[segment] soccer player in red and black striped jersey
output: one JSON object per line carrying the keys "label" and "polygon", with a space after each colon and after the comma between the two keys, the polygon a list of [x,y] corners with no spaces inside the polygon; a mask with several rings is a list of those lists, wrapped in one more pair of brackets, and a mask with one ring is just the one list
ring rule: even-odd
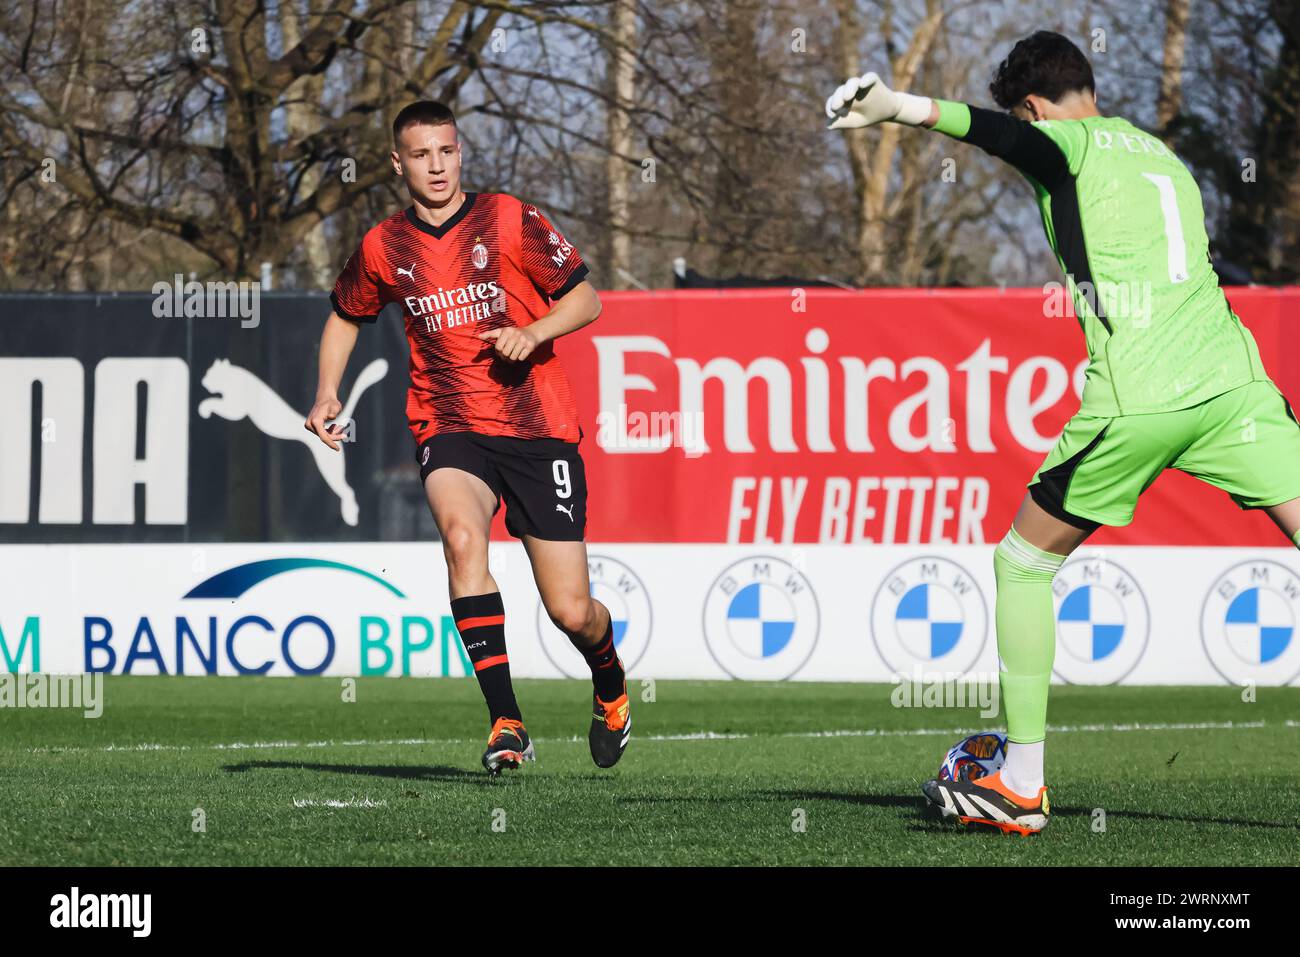
{"label": "soccer player in red and black striped jersey", "polygon": [[489,523],[504,498],[507,529],[524,543],[547,614],[587,659],[593,678],[593,716],[589,736],[593,759],[600,768],[616,764],[629,739],[630,717],[623,666],[615,651],[609,610],[591,597],[584,534],[587,493],[576,406],[565,371],[553,349],[554,340],[597,319],[602,307],[578,252],[535,207],[506,194],[464,192],[461,183],[461,149],[454,113],[442,103],[419,101],[404,107],[393,122],[393,169],[404,181],[413,205],[371,228],[337,279],[320,347],[318,393],[305,427],[336,451],[342,435],[337,389],[360,329],[391,303],[400,304],[410,351],[407,415],[425,492],[445,549],[452,613],[488,706],[491,728],[483,763],[492,774],[535,757],[513,692],[505,643],[503,602],[488,567]]}

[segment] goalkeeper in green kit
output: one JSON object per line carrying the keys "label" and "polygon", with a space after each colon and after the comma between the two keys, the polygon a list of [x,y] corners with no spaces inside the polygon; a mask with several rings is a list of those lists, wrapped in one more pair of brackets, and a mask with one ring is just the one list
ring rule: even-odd
{"label": "goalkeeper in green kit", "polygon": [[922,787],[927,799],[947,817],[1026,835],[1043,830],[1050,810],[1042,775],[1047,703],[1056,644],[1052,579],[1068,555],[1099,527],[1130,524],[1138,497],[1166,467],[1178,469],[1226,491],[1241,508],[1261,508],[1300,547],[1300,426],[1291,407],[1264,370],[1254,338],[1230,309],[1211,265],[1200,190],[1184,165],[1163,143],[1121,118],[1099,115],[1091,67],[1081,50],[1060,34],[1039,32],[1017,43],[998,69],[990,91],[1004,113],[892,91],[873,73],[847,81],[826,101],[832,129],[853,129],[888,121],[933,129],[976,146],[1014,166],[1027,178],[1037,197],[1048,242],[1063,270],[1089,354],[1080,409],[1037,471],[1009,530],[994,552],[997,642],[1008,734],[1007,760],[1000,772],[972,781],[929,781]]}

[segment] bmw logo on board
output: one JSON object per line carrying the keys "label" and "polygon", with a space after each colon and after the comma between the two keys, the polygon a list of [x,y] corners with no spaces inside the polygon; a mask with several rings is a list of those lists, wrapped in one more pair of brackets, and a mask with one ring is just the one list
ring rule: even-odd
{"label": "bmw logo on board", "polygon": [[873,641],[883,660],[897,674],[911,674],[916,668],[966,673],[975,665],[984,647],[988,631],[988,607],[978,584],[965,568],[956,562],[937,556],[924,556],[902,563],[887,575],[878,590],[872,604],[870,617]]}
{"label": "bmw logo on board", "polygon": [[1064,562],[1053,583],[1056,614],[1057,648],[1053,670],[1062,680],[1077,684],[1117,684],[1134,669],[1147,648],[1150,630],[1150,613],[1145,595],[1133,577],[1122,567],[1101,555],[1081,555]]}
{"label": "bmw logo on board", "polygon": [[790,562],[771,556],[750,556],[728,566],[715,580],[706,597],[704,612],[704,633],[708,649],[721,668],[734,678],[749,680],[783,680],[796,674],[812,654],[819,634],[820,610],[812,586],[804,574]]}
{"label": "bmw logo on board", "polygon": [[1271,685],[1288,685],[1300,675],[1300,639],[1297,635],[1297,623],[1300,619],[1300,579],[1292,569],[1276,561],[1256,560],[1240,563],[1228,569],[1214,581],[1203,603],[1201,625],[1203,647],[1213,666],[1231,684],[1257,683]]}

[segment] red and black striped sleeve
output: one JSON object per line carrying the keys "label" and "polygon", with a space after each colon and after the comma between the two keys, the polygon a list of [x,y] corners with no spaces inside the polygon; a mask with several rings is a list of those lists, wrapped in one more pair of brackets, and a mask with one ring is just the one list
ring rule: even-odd
{"label": "red and black striped sleeve", "polygon": [[367,246],[370,240],[368,235],[349,259],[337,279],[330,298],[334,310],[339,316],[353,321],[371,323],[375,322],[383,305],[380,300],[377,278],[368,266]]}
{"label": "red and black striped sleeve", "polygon": [[553,301],[562,297],[587,278],[589,271],[577,249],[557,230],[535,206],[526,203],[521,206],[520,249],[522,268],[529,279]]}

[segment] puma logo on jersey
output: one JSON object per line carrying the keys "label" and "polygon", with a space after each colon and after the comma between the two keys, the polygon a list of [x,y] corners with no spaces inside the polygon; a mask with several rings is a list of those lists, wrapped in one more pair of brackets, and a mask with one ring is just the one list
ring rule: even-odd
{"label": "puma logo on jersey", "polygon": [[406,275],[413,283],[415,280],[414,271],[418,263],[414,261],[409,269],[404,269],[401,267],[397,267],[396,272],[400,275]]}
{"label": "puma logo on jersey", "polygon": [[556,511],[565,513],[569,518],[572,523],[574,520],[572,512],[573,506],[571,505],[566,508],[564,505],[556,503]]}

